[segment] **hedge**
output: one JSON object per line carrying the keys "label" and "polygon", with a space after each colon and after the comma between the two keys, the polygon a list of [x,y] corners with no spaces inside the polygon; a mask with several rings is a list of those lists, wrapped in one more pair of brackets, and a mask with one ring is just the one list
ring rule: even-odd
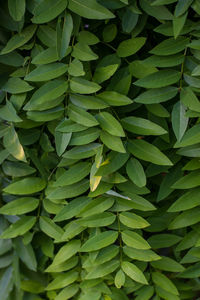
{"label": "hedge", "polygon": [[0,2],[0,121],[0,168],[1,182],[0,225],[0,300],[64,300],[68,299],[89,300],[160,300],[199,299],[200,283],[200,121],[200,0],[9,0]]}

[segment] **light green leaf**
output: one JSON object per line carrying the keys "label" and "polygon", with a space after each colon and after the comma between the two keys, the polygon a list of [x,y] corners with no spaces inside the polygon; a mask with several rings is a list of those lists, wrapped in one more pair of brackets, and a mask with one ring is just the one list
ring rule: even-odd
{"label": "light green leaf", "polygon": [[95,71],[93,78],[94,81],[98,83],[101,83],[107,80],[115,73],[119,66],[121,61],[115,54],[111,54],[104,57],[103,58],[98,64]]}
{"label": "light green leaf", "polygon": [[106,19],[113,18],[114,16],[110,11],[98,3],[97,2],[96,0],[69,0],[68,8],[75,13],[85,18],[92,19],[97,19],[101,20],[102,19]]}
{"label": "light green leaf", "polygon": [[3,170],[6,175],[14,177],[21,177],[26,176],[32,174],[36,172],[36,170],[28,165],[28,164],[21,162],[15,162],[7,161],[2,164],[2,166]]}
{"label": "light green leaf", "polygon": [[23,147],[22,146],[20,143],[18,136],[13,126],[11,126],[6,132],[6,133],[3,138],[3,142],[4,146],[8,152],[18,160],[25,161],[26,163],[26,159]]}
{"label": "light green leaf", "polygon": [[55,299],[56,300],[65,300],[69,299],[75,295],[78,291],[79,290],[79,286],[77,284],[73,284],[71,285],[70,285],[61,290],[57,295]]}
{"label": "light green leaf", "polygon": [[59,157],[60,156],[64,153],[64,152],[66,149],[70,141],[72,134],[73,133],[64,133],[57,131],[55,131],[55,139],[56,151]]}
{"label": "light green leaf", "polygon": [[136,140],[138,139],[130,141],[129,140],[128,149],[134,156],[143,160],[148,161],[155,164],[160,165],[172,165],[172,162],[155,146],[143,140]]}
{"label": "light green leaf", "polygon": [[145,239],[141,238],[143,237],[141,236],[135,232],[128,230],[126,230],[122,232],[122,239],[125,244],[130,247],[137,249],[145,250],[150,249],[150,246]]}
{"label": "light green leaf", "polygon": [[120,57],[125,57],[130,56],[134,54],[140,50],[144,45],[146,41],[146,38],[144,37],[137,37],[135,38],[129,39],[121,42],[118,47],[117,50],[117,55]]}
{"label": "light green leaf", "polygon": [[32,228],[36,221],[36,217],[28,216],[23,216],[23,217],[14,223],[9,226],[1,235],[0,238],[7,239],[11,238],[15,238],[15,237],[23,235]]}
{"label": "light green leaf", "polygon": [[65,10],[66,7],[68,2],[64,0],[44,0],[40,2],[39,3],[34,10],[34,17],[32,18],[32,22],[37,24],[46,23],[52,20]]}
{"label": "light green leaf", "polygon": [[115,282],[115,286],[119,289],[124,285],[125,281],[125,275],[124,273],[121,269],[116,273],[114,281]]}
{"label": "light green leaf", "polygon": [[0,118],[7,121],[14,122],[20,122],[23,120],[17,115],[16,111],[11,102],[7,101],[6,100],[6,105],[4,105],[4,106],[0,108]]}
{"label": "light green leaf", "polygon": [[83,68],[83,64],[77,59],[75,58],[70,64],[68,70],[68,72],[70,75],[79,77],[80,76],[84,76],[85,74],[85,72]]}
{"label": "light green leaf", "polygon": [[114,199],[110,197],[102,196],[94,199],[85,205],[77,214],[78,217],[88,217],[97,214],[99,214],[105,211],[110,208],[111,208],[114,203]]}
{"label": "light green leaf", "polygon": [[127,275],[132,279],[137,282],[144,284],[148,284],[148,283],[145,277],[140,269],[135,265],[127,261],[123,261],[122,264],[122,269],[126,275]]}
{"label": "light green leaf", "polygon": [[176,17],[175,16],[173,20],[173,24],[174,38],[176,39],[179,35],[181,32],[181,31],[183,28],[187,18],[188,12],[184,13],[186,14]]}
{"label": "light green leaf", "polygon": [[199,210],[200,209],[194,208],[183,212],[176,217],[170,224],[168,228],[170,230],[178,229],[180,228],[184,228],[190,226],[199,222],[200,221]]}
{"label": "light green leaf", "polygon": [[27,75],[25,76],[25,80],[30,81],[36,82],[41,81],[48,81],[55,78],[60,76],[67,72],[67,68],[68,68],[66,64],[60,63],[50,63],[52,64],[42,65],[39,66]]}
{"label": "light green leaf", "polygon": [[108,107],[109,105],[103,102],[99,97],[93,96],[87,96],[75,94],[71,94],[70,97],[70,101],[75,105],[82,108],[87,109],[102,109]]}
{"label": "light green leaf", "polygon": [[145,219],[140,216],[133,213],[127,212],[123,212],[119,214],[119,218],[121,223],[128,227],[135,229],[144,228],[150,226],[150,225]]}
{"label": "light green leaf", "polygon": [[45,180],[40,178],[34,177],[29,177],[22,179],[13,183],[12,183],[2,190],[5,192],[11,194],[22,195],[35,193],[40,191],[44,189],[46,185],[46,184]]}
{"label": "light green leaf", "polygon": [[180,99],[183,104],[190,109],[194,111],[200,112],[200,103],[197,97],[193,91],[190,87],[185,87],[187,88],[182,88],[181,91]]}
{"label": "light green leaf", "polygon": [[151,264],[154,268],[162,270],[169,272],[181,272],[185,270],[185,268],[179,263],[173,259],[166,256],[167,257],[163,256],[157,261],[151,262]]}
{"label": "light green leaf", "polygon": [[82,252],[89,252],[98,250],[108,246],[114,243],[118,236],[118,232],[112,231],[105,231],[94,236],[87,240],[82,246],[80,250]]}
{"label": "light green leaf", "polygon": [[35,56],[34,57],[32,61],[31,62],[32,64],[41,65],[50,63],[54,62],[58,60],[58,56],[57,54],[56,47],[51,47],[49,48],[48,48],[40,52]]}
{"label": "light green leaf", "polygon": [[64,153],[63,156],[64,157],[70,159],[81,159],[90,157],[95,155],[100,147],[101,147],[101,144],[97,143],[90,143],[90,144],[82,146],[78,146],[74,147],[70,150]]}
{"label": "light green leaf", "polygon": [[36,209],[39,203],[39,201],[37,198],[29,197],[25,197],[23,198],[19,198],[8,203],[2,207],[0,209],[0,214],[13,215],[19,215],[24,214],[28,212],[32,211]]}
{"label": "light green leaf", "polygon": [[79,60],[84,61],[90,61],[98,59],[98,55],[94,53],[88,45],[83,42],[78,42],[80,43],[75,44],[74,48],[73,46],[72,56]]}
{"label": "light green leaf", "polygon": [[200,184],[199,179],[200,181],[200,174],[199,170],[198,170],[191,172],[184,176],[177,181],[172,185],[172,188],[177,189],[188,189],[199,186]]}
{"label": "light green leaf", "polygon": [[100,112],[96,117],[100,124],[100,125],[102,128],[103,129],[112,135],[122,137],[126,136],[121,125],[110,113],[106,112]]}

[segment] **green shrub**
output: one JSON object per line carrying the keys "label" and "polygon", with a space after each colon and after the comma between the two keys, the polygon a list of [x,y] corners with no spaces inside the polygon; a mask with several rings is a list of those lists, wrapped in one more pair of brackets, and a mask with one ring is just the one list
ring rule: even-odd
{"label": "green shrub", "polygon": [[160,300],[197,299],[200,288],[200,157],[200,103],[198,98],[200,94],[200,0],[24,0],[7,0],[0,3],[0,87],[0,132],[1,142],[0,155],[2,192],[0,214],[0,300],[64,300],[68,299],[91,300]]}

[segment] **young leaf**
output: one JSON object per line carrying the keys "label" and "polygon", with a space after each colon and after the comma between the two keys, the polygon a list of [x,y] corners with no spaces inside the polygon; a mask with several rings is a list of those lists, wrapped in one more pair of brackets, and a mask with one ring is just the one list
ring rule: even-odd
{"label": "young leaf", "polygon": [[132,279],[137,282],[144,284],[148,284],[148,283],[145,277],[140,269],[135,265],[127,261],[123,261],[122,264],[122,269],[126,275],[127,275]]}

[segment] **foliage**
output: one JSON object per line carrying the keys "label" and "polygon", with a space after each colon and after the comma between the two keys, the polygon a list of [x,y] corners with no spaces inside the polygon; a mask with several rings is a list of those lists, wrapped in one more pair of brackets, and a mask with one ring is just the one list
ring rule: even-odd
{"label": "foliage", "polygon": [[0,300],[64,300],[68,299],[91,300],[160,300],[197,299],[200,288],[200,206],[200,123],[200,29],[199,24],[200,0],[9,0],[0,3],[0,84],[1,88],[0,99],[0,144],[1,182],[2,192],[0,214]]}

